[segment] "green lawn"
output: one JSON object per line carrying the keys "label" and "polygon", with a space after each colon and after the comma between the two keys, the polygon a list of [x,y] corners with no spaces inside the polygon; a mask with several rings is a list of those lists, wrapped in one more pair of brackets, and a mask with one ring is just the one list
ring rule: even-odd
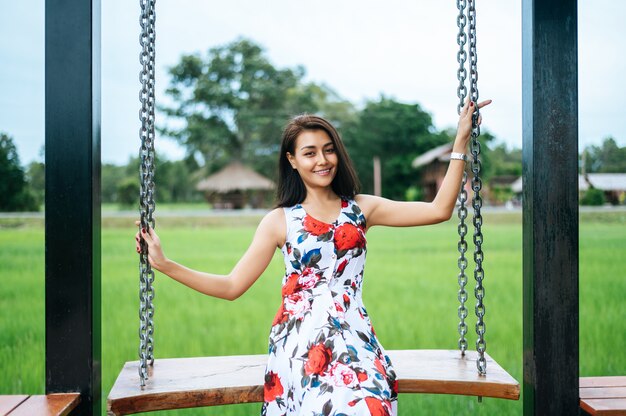
{"label": "green lawn", "polygon": [[[443,225],[406,229],[373,228],[368,234],[368,262],[364,291],[365,302],[382,344],[388,349],[455,348],[457,339],[456,296],[456,226],[454,220]],[[280,300],[280,283],[284,267],[278,252],[268,270],[244,296],[234,303],[205,297],[161,276],[157,276],[155,353],[157,358],[193,356],[265,353],[269,327]],[[0,394],[42,393],[44,389],[44,257],[44,239],[41,221],[5,221],[0,225]],[[626,277],[624,257],[626,246],[626,219],[623,214],[582,215],[580,235],[580,375],[609,375],[626,374],[626,324],[623,311]],[[519,214],[492,214],[485,217],[485,244],[487,351],[519,381],[522,374],[522,232]],[[122,219],[107,224],[102,233],[103,399],[110,388],[124,362],[137,359],[138,304],[137,259],[134,252],[133,227],[121,228]],[[221,227],[218,220],[162,218],[159,223],[159,231],[169,256],[191,267],[227,273],[248,245],[257,219],[248,217],[239,227],[231,217]],[[400,395],[399,415],[461,415],[479,413],[491,415],[521,415],[521,402],[486,399],[480,405],[475,398],[428,395]],[[258,415],[259,404],[160,413],[186,415]]]}

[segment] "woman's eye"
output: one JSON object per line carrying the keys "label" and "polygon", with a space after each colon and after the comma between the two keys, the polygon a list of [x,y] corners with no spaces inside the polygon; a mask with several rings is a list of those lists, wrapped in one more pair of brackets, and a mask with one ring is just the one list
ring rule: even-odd
{"label": "woman's eye", "polygon": [[335,151],[335,149],[333,148],[330,148],[326,149],[326,152],[329,153],[334,153]]}

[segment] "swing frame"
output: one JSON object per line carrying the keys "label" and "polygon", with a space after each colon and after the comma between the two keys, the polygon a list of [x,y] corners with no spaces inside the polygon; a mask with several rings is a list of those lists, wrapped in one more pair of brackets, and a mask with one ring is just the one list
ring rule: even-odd
{"label": "swing frame", "polygon": [[[523,111],[524,253],[524,414],[577,414],[579,405],[578,350],[578,231],[577,170],[577,0],[558,0],[547,2],[523,0]],[[76,414],[100,414],[100,300],[100,0],[48,0],[45,7],[46,71],[46,101],[46,392],[81,392],[81,401]],[[561,328],[557,337],[551,332],[555,328]],[[68,19],[80,23],[67,25]],[[544,230],[559,230],[555,234]]]}

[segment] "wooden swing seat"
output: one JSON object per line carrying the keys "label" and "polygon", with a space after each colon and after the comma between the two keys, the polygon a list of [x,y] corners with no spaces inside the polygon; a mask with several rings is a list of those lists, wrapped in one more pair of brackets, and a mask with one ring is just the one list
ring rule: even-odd
{"label": "wooden swing seat", "polygon": [[626,376],[610,376],[608,377],[581,377],[579,381],[580,401],[580,407],[591,415],[612,416],[626,416]]}
{"label": "wooden swing seat", "polygon": [[80,403],[80,393],[59,393],[58,394],[38,395],[0,395],[0,416],[31,416],[35,415],[40,416],[66,416]]}
{"label": "wooden swing seat", "polygon": [[[255,402],[263,402],[263,386],[267,355],[248,355],[244,356],[234,356],[162,359],[155,360],[148,382],[143,389],[139,386],[138,361],[126,363],[109,394],[107,402],[108,415],[122,415],[150,411]],[[479,376],[475,362],[477,353],[468,350],[463,358],[457,350],[395,350],[388,353],[397,373],[400,393],[428,393],[478,396],[518,400],[520,395],[519,383],[514,379],[487,354],[487,376]]]}

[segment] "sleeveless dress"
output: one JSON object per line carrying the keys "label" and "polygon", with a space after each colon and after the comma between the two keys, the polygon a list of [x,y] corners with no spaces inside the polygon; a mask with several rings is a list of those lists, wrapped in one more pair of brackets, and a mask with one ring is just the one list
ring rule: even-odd
{"label": "sleeveless dress", "polygon": [[301,205],[284,208],[287,225],[286,243],[282,248],[286,269],[282,285],[282,302],[272,324],[269,339],[269,357],[265,374],[263,416],[330,416],[391,416],[397,414],[397,387],[396,374],[388,357],[378,341],[363,303],[361,294],[366,253],[365,218],[354,200],[343,200],[340,215],[331,225],[309,216]]}

